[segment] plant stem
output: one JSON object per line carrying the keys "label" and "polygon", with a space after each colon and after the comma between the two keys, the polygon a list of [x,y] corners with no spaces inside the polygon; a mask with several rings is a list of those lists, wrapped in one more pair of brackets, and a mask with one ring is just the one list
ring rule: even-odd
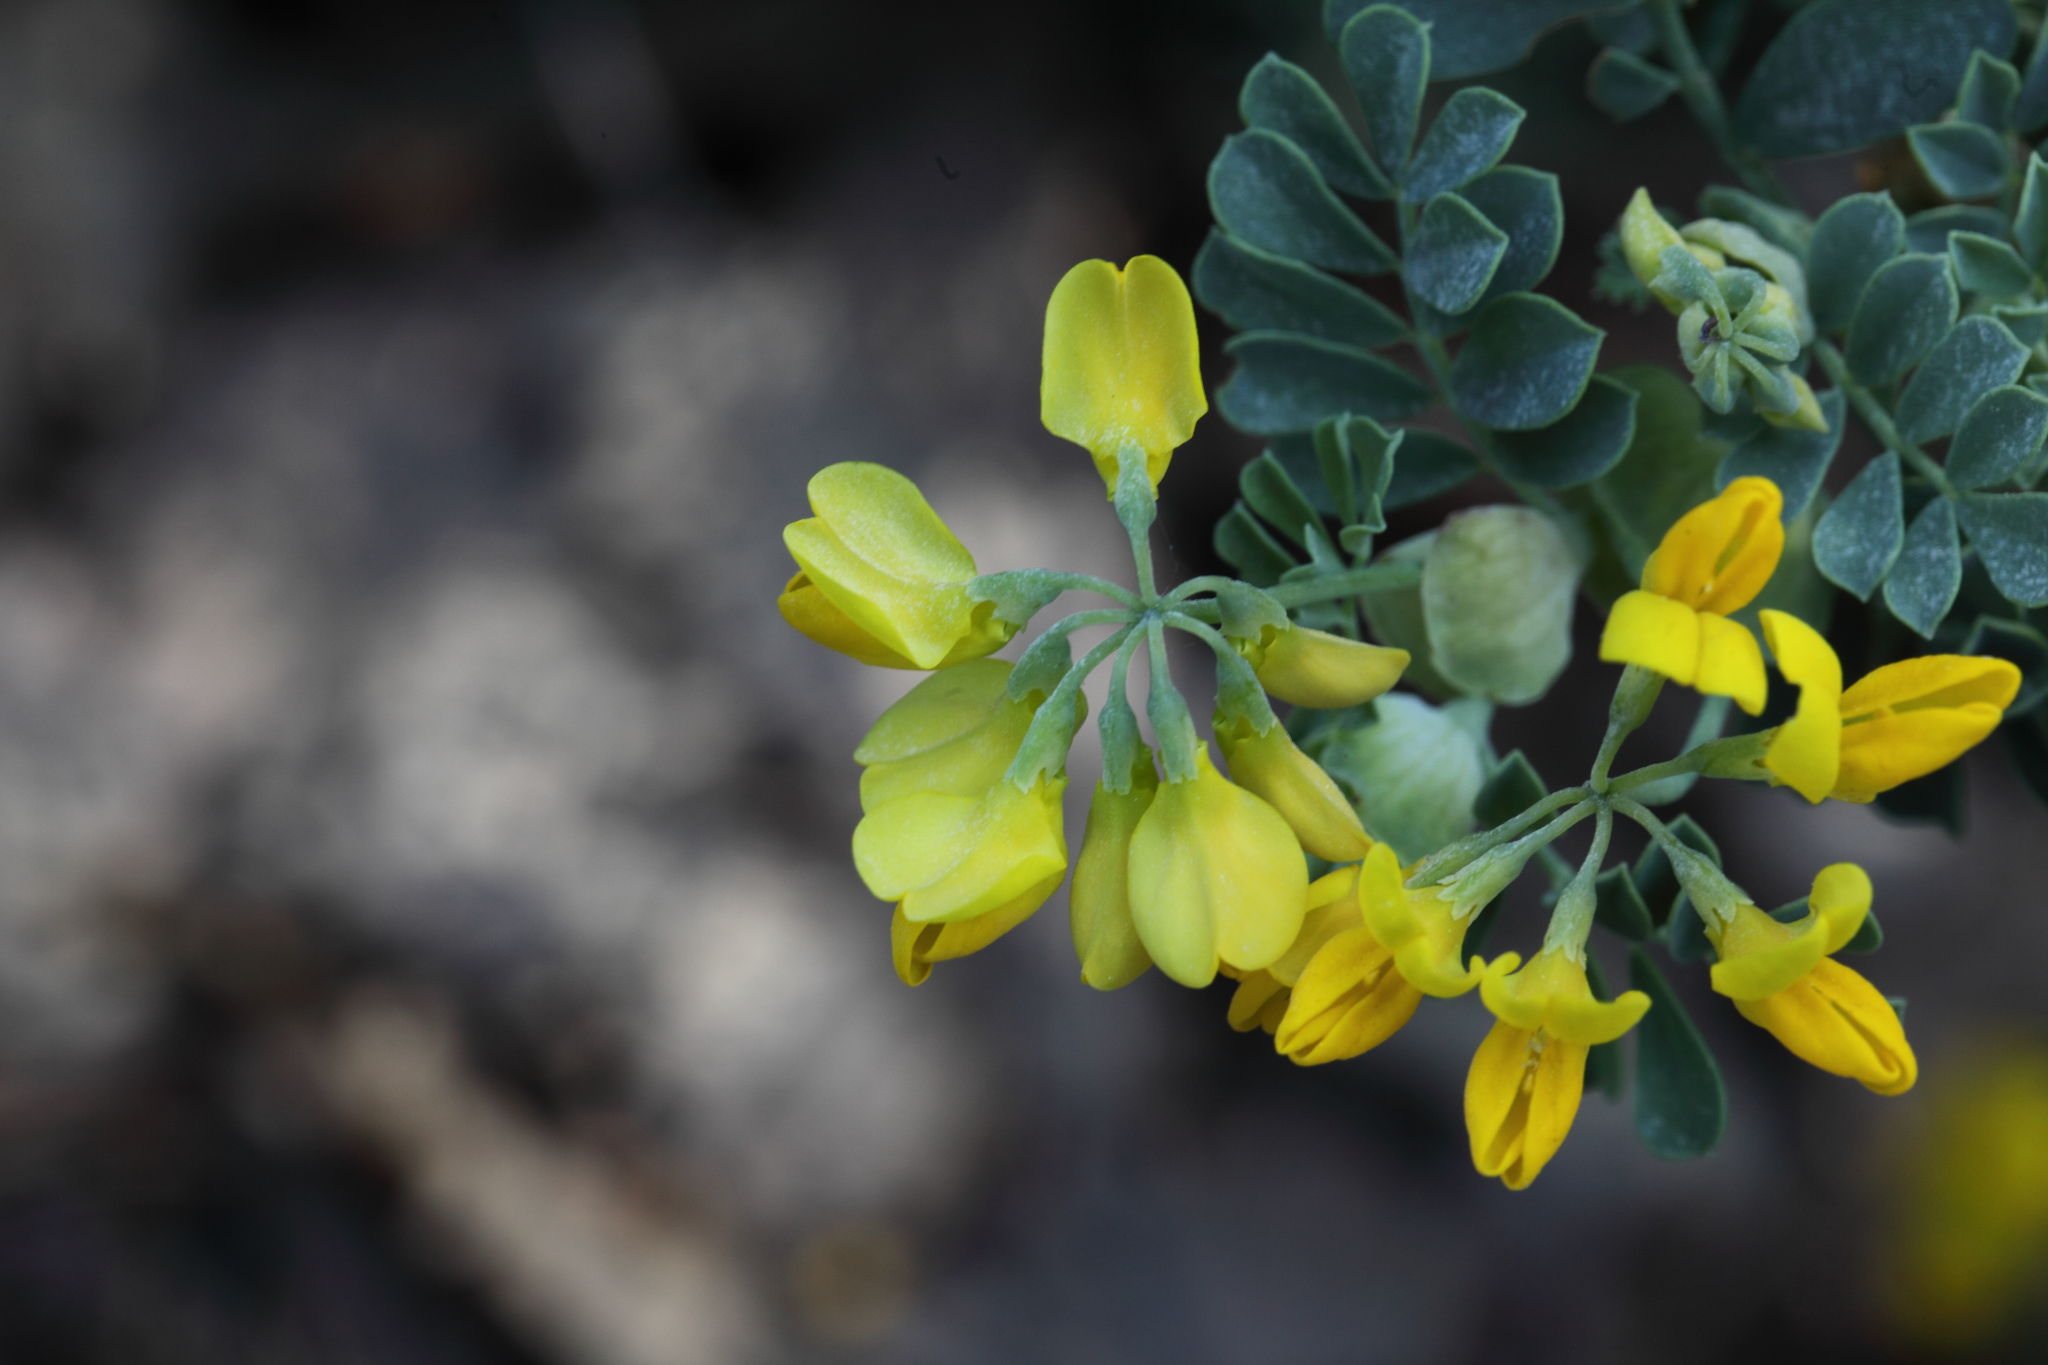
{"label": "plant stem", "polygon": [[1937,488],[1944,497],[1955,498],[1955,491],[1942,467],[1923,451],[1900,435],[1889,412],[1875,394],[1853,377],[1840,350],[1826,339],[1816,338],[1811,351],[1834,383],[1841,389],[1864,422],[1883,445],[1903,459]]}
{"label": "plant stem", "polygon": [[1613,823],[1612,810],[1603,801],[1597,808],[1595,832],[1586,856],[1560,896],[1544,938],[1544,947],[1558,947],[1581,954],[1590,933],[1597,904],[1594,882],[1606,860]]}
{"label": "plant stem", "polygon": [[1680,80],[1680,93],[1693,115],[1714,144],[1721,157],[1754,193],[1792,207],[1793,201],[1762,158],[1742,147],[1735,137],[1717,82],[1705,66],[1674,0],[1650,0],[1647,6],[1657,26],[1659,47]]}
{"label": "plant stem", "polygon": [[[1414,586],[1421,580],[1421,564],[1389,563],[1356,568],[1333,574],[1284,582],[1262,590],[1285,609],[1351,597],[1366,591]],[[1210,599],[1184,600],[1169,594],[1165,600],[1181,613],[1213,624],[1220,615],[1217,603]]]}
{"label": "plant stem", "polygon": [[1584,800],[1590,795],[1589,789],[1582,785],[1553,792],[1500,825],[1449,845],[1419,863],[1407,879],[1409,886],[1427,886],[1458,870],[1478,857],[1514,837],[1559,807]]}

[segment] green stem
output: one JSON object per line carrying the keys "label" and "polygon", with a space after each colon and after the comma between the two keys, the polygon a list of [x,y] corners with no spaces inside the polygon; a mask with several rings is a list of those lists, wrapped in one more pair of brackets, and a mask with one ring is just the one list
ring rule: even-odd
{"label": "green stem", "polygon": [[1185,701],[1172,683],[1161,619],[1154,614],[1145,624],[1151,673],[1147,711],[1163,756],[1167,779],[1176,783],[1192,780],[1196,773],[1196,735]]}
{"label": "green stem", "polygon": [[1108,790],[1120,794],[1128,792],[1142,742],[1134,712],[1128,700],[1127,690],[1129,665],[1144,632],[1132,629],[1124,632],[1114,658],[1109,689],[1097,723],[1103,752],[1103,783]]}
{"label": "green stem", "polygon": [[1735,136],[1717,83],[1702,61],[1675,0],[1651,0],[1647,7],[1657,27],[1659,47],[1680,80],[1680,93],[1694,117],[1713,142],[1722,159],[1738,174],[1752,191],[1789,207],[1794,202],[1762,159],[1739,144]]}
{"label": "green stem", "polygon": [[1606,785],[1609,795],[1618,795],[1667,778],[1701,772],[1717,759],[1760,748],[1758,734],[1740,734],[1702,744],[1670,760],[1636,769],[1613,779]]}
{"label": "green stem", "polygon": [[1639,803],[1625,796],[1610,795],[1609,802],[1613,810],[1635,821],[1647,831],[1662,849],[1682,887],[1709,928],[1717,932],[1732,919],[1737,905],[1749,902],[1747,895],[1707,858],[1680,840],[1660,818]]}
{"label": "green stem", "polygon": [[1831,379],[1843,392],[1864,422],[1885,447],[1898,455],[1937,488],[1944,497],[1954,498],[1956,493],[1942,467],[1914,444],[1900,436],[1889,412],[1878,397],[1853,377],[1840,350],[1826,339],[1817,338],[1812,344],[1812,352]]}
{"label": "green stem", "polygon": [[1252,666],[1219,632],[1182,612],[1168,612],[1162,618],[1164,624],[1196,636],[1208,645],[1218,662],[1218,710],[1235,709],[1250,719],[1257,734],[1266,734],[1278,721]]}
{"label": "green stem", "polygon": [[1066,590],[1090,591],[1108,597],[1134,609],[1142,604],[1139,597],[1129,589],[1098,576],[1075,572],[1059,572],[1052,575],[1051,580]]}
{"label": "green stem", "polygon": [[1605,802],[1599,804],[1594,835],[1586,856],[1559,898],[1544,938],[1545,948],[1558,947],[1570,954],[1583,955],[1583,946],[1589,937],[1597,904],[1595,882],[1606,859],[1612,831],[1612,811]]}
{"label": "green stem", "polygon": [[[1423,567],[1418,563],[1383,563],[1317,577],[1287,581],[1262,590],[1285,609],[1353,597],[1365,592],[1414,586],[1420,582]],[[1220,616],[1219,606],[1211,599],[1185,600],[1170,593],[1161,603],[1173,606],[1181,613],[1213,624]]]}
{"label": "green stem", "polygon": [[1428,886],[1457,871],[1472,861],[1513,838],[1560,807],[1585,800],[1591,793],[1587,787],[1581,785],[1551,793],[1500,825],[1448,845],[1417,865],[1407,880],[1410,886]]}
{"label": "green stem", "polygon": [[1662,676],[1636,665],[1628,665],[1618,681],[1611,701],[1609,725],[1589,774],[1588,786],[1597,794],[1608,788],[1608,773],[1621,745],[1647,718],[1664,684]]}

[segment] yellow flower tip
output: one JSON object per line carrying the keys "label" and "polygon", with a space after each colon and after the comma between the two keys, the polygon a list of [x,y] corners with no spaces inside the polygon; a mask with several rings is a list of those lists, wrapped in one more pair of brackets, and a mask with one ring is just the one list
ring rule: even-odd
{"label": "yellow flower tip", "polygon": [[1729,696],[1749,715],[1760,714],[1767,696],[1767,680],[1760,650],[1753,635],[1739,622],[1698,610],[1645,588],[1624,593],[1615,603],[1603,631],[1598,654],[1606,662],[1637,665],[1706,694]]}
{"label": "yellow flower tip", "polygon": [[1029,918],[1049,895],[1050,887],[1041,892],[1032,887],[1011,902],[971,919],[947,923],[919,923],[908,920],[899,904],[893,912],[891,924],[892,961],[901,981],[914,988],[928,978],[935,963],[960,958],[981,950]]}
{"label": "yellow flower tip", "polygon": [[[1675,228],[1658,212],[1644,188],[1639,187],[1626,205],[1620,224],[1620,236],[1624,256],[1631,273],[1647,288],[1662,270],[1661,258],[1664,250],[1672,246],[1683,247],[1704,259],[1704,249],[1687,243]],[[1656,298],[1675,314],[1682,306],[1679,301],[1653,289]]]}
{"label": "yellow flower tip", "polygon": [[1538,1029],[1521,1028],[1502,1020],[1496,1022],[1476,1052],[1467,1079],[1464,1104],[1472,1161],[1480,1174],[1501,1179],[1510,1190],[1525,1189],[1554,1156],[1568,1134],[1582,1098],[1587,1046],[1554,1037]]}
{"label": "yellow flower tip", "polygon": [[1197,752],[1196,774],[1183,781],[1164,781],[1133,830],[1128,853],[1128,899],[1137,936],[1155,964],[1172,980],[1191,987],[1207,986],[1223,962],[1245,971],[1265,968],[1283,955],[1298,935],[1306,912],[1307,864],[1293,830],[1271,805],[1216,772],[1205,744]]}
{"label": "yellow flower tip", "polygon": [[1437,888],[1411,890],[1404,885],[1404,873],[1390,845],[1376,843],[1361,865],[1358,884],[1362,917],[1377,939],[1393,953],[1396,970],[1423,994],[1443,998],[1459,996],[1479,984],[1483,963],[1476,957],[1461,963],[1463,938],[1471,917],[1459,917]]}
{"label": "yellow flower tip", "polygon": [[1251,664],[1262,686],[1274,697],[1293,704],[1315,708],[1339,708],[1362,704],[1391,689],[1411,662],[1409,651],[1367,643],[1304,627],[1292,626],[1285,629],[1265,629],[1257,640],[1237,641],[1238,650]]}
{"label": "yellow flower tip", "polygon": [[1149,476],[1155,490],[1175,448],[1185,443],[1207,406],[1199,371],[1198,343],[1192,303],[1184,283],[1171,266],[1157,257],[1141,254],[1120,269],[1103,260],[1085,261],[1071,268],[1054,289],[1045,316],[1040,414],[1047,431],[1088,448],[1113,497],[1121,448],[1130,443],[1145,451]]}
{"label": "yellow flower tip", "polygon": [[1798,406],[1788,413],[1777,413],[1758,409],[1767,422],[1782,428],[1827,431],[1827,422],[1813,391],[1803,378],[1795,375],[1789,377],[1798,399]]}
{"label": "yellow flower tip", "polygon": [[1877,794],[1946,765],[1990,735],[2019,689],[2020,672],[2010,661],[1980,656],[1934,655],[1904,660],[1873,671],[1843,693],[1840,704],[1843,723],[1840,770],[1834,795],[1843,800],[1867,802]]}
{"label": "yellow flower tip", "polygon": [[1839,775],[1842,731],[1841,711],[1842,679],[1839,659],[1824,637],[1801,619],[1780,611],[1765,609],[1758,614],[1761,627],[1781,673],[1800,690],[1795,714],[1776,729],[1763,757],[1763,765],[1780,782],[1817,804],[1832,793]]}
{"label": "yellow flower tip", "polygon": [[1520,1029],[1541,1030],[1550,1036],[1573,1044],[1590,1045],[1614,1041],[1633,1027],[1649,1009],[1649,997],[1641,991],[1627,991],[1613,1001],[1600,1001],[1593,996],[1583,959],[1560,948],[1544,948],[1524,966],[1517,954],[1507,953],[1484,967],[1480,983],[1482,1001],[1498,1019]]}
{"label": "yellow flower tip", "polygon": [[1246,1033],[1258,1028],[1271,1035],[1277,1030],[1288,1006],[1289,988],[1266,970],[1239,973],[1225,966],[1220,974],[1233,977],[1239,982],[1228,1005],[1227,1022],[1234,1032]]}
{"label": "yellow flower tip", "polygon": [[1064,878],[1068,858],[1061,818],[1063,778],[1041,779],[1027,789],[1001,779],[980,797],[925,791],[905,794],[870,809],[855,829],[852,848],[857,871],[877,899],[898,901],[905,918],[916,923],[961,921],[984,915],[1031,895],[1041,904]]}
{"label": "yellow flower tip", "polygon": [[1115,990],[1138,978],[1152,964],[1132,920],[1129,896],[1129,857],[1131,837],[1156,792],[1156,776],[1148,753],[1134,771],[1130,790],[1119,794],[1098,782],[1091,801],[1080,854],[1076,861],[1069,901],[1072,938],[1083,981],[1097,990]]}
{"label": "yellow flower tip", "polygon": [[881,465],[848,461],[825,468],[811,478],[808,489],[814,516],[786,526],[784,543],[801,571],[785,588],[778,605],[787,621],[810,638],[868,663],[924,669],[945,667],[991,653],[1014,636],[1017,626],[995,619],[991,603],[974,599],[965,586],[977,576],[973,558],[930,507],[912,481]]}
{"label": "yellow flower tip", "polygon": [[1384,1041],[1408,1022],[1421,1001],[1421,993],[1394,968],[1392,955],[1362,923],[1333,936],[1312,957],[1293,988],[1284,1014],[1274,1033],[1275,1049],[1300,1065],[1318,1065],[1359,1055]]}
{"label": "yellow flower tip", "polygon": [[1718,495],[1686,512],[1671,526],[1645,564],[1640,587],[1704,613],[1725,616],[1748,604],[1763,589],[1774,571],[1783,552],[1782,493],[1771,480],[1752,476],[1735,479]]}
{"label": "yellow flower tip", "polygon": [[1785,989],[1757,1000],[1736,1000],[1738,1010],[1749,1020],[1768,1030],[1791,1052],[1816,1068],[1856,1080],[1877,1094],[1898,1095],[1910,1089],[1917,1080],[1917,1063],[1895,1009],[1863,976],[1831,958],[1821,958],[1812,969]]}
{"label": "yellow flower tip", "polygon": [[1373,845],[1351,804],[1327,773],[1296,746],[1284,727],[1275,721],[1260,735],[1248,718],[1217,715],[1213,727],[1235,781],[1279,811],[1306,850],[1328,861],[1342,863],[1362,859]]}

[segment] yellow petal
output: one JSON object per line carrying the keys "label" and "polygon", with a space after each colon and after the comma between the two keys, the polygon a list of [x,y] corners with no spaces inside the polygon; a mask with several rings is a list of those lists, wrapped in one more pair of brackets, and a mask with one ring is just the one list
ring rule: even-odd
{"label": "yellow petal", "polygon": [[933,963],[963,957],[979,951],[1030,917],[1049,895],[1030,888],[1011,903],[970,919],[947,923],[914,923],[905,917],[900,906],[893,912],[891,926],[892,960],[901,981],[914,988],[929,977]]}
{"label": "yellow petal", "polygon": [[1701,612],[1695,618],[1700,636],[1698,669],[1692,685],[1702,694],[1730,696],[1747,714],[1759,715],[1766,699],[1768,686],[1761,651],[1748,627],[1722,616]]}
{"label": "yellow petal", "polygon": [[1243,1033],[1261,1027],[1270,1034],[1275,1031],[1284,1016],[1290,989],[1264,969],[1241,974],[1228,1006],[1227,1020],[1232,1030]]}
{"label": "yellow petal", "polygon": [[1140,777],[1126,793],[1115,793],[1099,782],[1095,788],[1070,893],[1070,927],[1083,982],[1099,990],[1114,990],[1139,977],[1151,964],[1133,923],[1129,900],[1128,857],[1132,833],[1154,797],[1156,781],[1149,755],[1145,756]]}
{"label": "yellow petal", "polygon": [[1128,869],[1131,914],[1141,942],[1165,975],[1186,986],[1203,987],[1213,979],[1220,961],[1245,970],[1264,968],[1287,950],[1302,926],[1308,881],[1306,862],[1292,830],[1272,806],[1216,773],[1204,745],[1198,752],[1197,775],[1187,781],[1163,783],[1131,836]]}
{"label": "yellow petal", "polygon": [[1899,711],[1950,708],[1982,703],[2001,711],[2013,701],[2021,681],[2020,670],[2008,660],[1982,656],[1933,655],[1910,658],[1875,669],[1849,688],[1840,699],[1843,719],[1852,720],[1884,710]]}
{"label": "yellow petal", "polygon": [[1843,726],[1840,765],[1833,797],[1843,800],[1868,803],[1876,794],[1944,767],[1994,732],[2003,714],[2000,708],[1979,701],[1954,707],[1910,710],[1877,715]]}
{"label": "yellow petal", "polygon": [[1048,302],[1044,334],[1041,404],[1042,421],[1049,432],[1087,447],[1113,496],[1120,448],[1130,442],[1145,451],[1149,476],[1155,490],[1174,449],[1184,443],[1207,408],[1199,371],[1199,356],[1192,302],[1177,272],[1160,258],[1141,254],[1120,270],[1105,260],[1084,261],[1066,272]]}
{"label": "yellow petal", "polygon": [[1354,864],[1337,868],[1311,882],[1306,895],[1306,911],[1301,928],[1289,948],[1266,969],[1280,982],[1291,987],[1313,957],[1330,938],[1363,922],[1358,893],[1358,866]]}
{"label": "yellow petal", "polygon": [[1783,550],[1782,497],[1774,482],[1753,476],[1735,479],[1716,497],[1691,509],[1674,523],[1645,564],[1640,587],[1704,612],[1726,615],[1749,603],[1769,581]]}
{"label": "yellow petal", "polygon": [[1356,1056],[1384,1041],[1410,1020],[1422,995],[1393,968],[1392,955],[1360,924],[1332,937],[1310,960],[1293,989],[1284,1015],[1274,1035],[1276,1049],[1300,1065],[1314,1065]]}
{"label": "yellow petal", "polygon": [[1296,626],[1283,630],[1266,630],[1258,645],[1240,644],[1240,649],[1252,661],[1261,685],[1274,697],[1293,704],[1317,708],[1339,708],[1360,704],[1382,694],[1396,683],[1411,660],[1408,651],[1352,640],[1322,631]]}
{"label": "yellow petal", "polygon": [[896,798],[923,790],[978,798],[996,783],[1013,759],[1036,710],[1031,704],[1009,699],[1004,690],[1011,667],[1007,662],[983,659],[932,675],[883,713],[855,751],[855,758],[866,766],[859,784],[863,811],[869,811]]}
{"label": "yellow petal", "polygon": [[[1626,206],[1620,225],[1620,234],[1624,257],[1632,274],[1647,288],[1661,271],[1662,251],[1671,246],[1684,247],[1699,256],[1700,250],[1685,242],[1677,230],[1656,210],[1645,189],[1639,187]],[[1678,302],[1660,293],[1656,296],[1673,312],[1680,311]]]}
{"label": "yellow petal", "polygon": [[1793,374],[1789,379],[1798,398],[1798,405],[1791,413],[1775,413],[1759,409],[1766,421],[1778,427],[1819,431],[1827,431],[1827,422],[1813,391],[1804,379]]}
{"label": "yellow petal", "polygon": [[1600,644],[1599,657],[1606,662],[1638,665],[1667,678],[1689,686],[1697,673],[1700,635],[1696,612],[1680,603],[1644,590],[1631,590],[1616,601],[1607,620]]}
{"label": "yellow petal", "polygon": [[1771,1032],[1790,1051],[1816,1068],[1856,1080],[1877,1093],[1894,1096],[1911,1088],[1917,1078],[1917,1063],[1894,1008],[1864,977],[1830,958],[1824,958],[1790,987],[1757,1001],[1737,1000],[1737,1008],[1746,1018]]}
{"label": "yellow petal", "polygon": [[1799,618],[1767,608],[1758,614],[1763,633],[1782,674],[1800,689],[1796,714],[1776,729],[1762,761],[1769,771],[1814,804],[1824,800],[1834,788],[1840,764],[1842,724],[1839,706],[1842,683],[1840,661],[1823,636]]}
{"label": "yellow petal", "polygon": [[1649,997],[1642,991],[1629,991],[1612,1001],[1600,1001],[1593,997],[1584,965],[1559,948],[1545,948],[1523,967],[1517,954],[1507,952],[1488,966],[1479,984],[1483,1002],[1497,1018],[1520,1029],[1540,1029],[1552,1037],[1571,1043],[1589,1045],[1614,1041],[1633,1027],[1650,1007]]}
{"label": "yellow petal", "polygon": [[1325,860],[1340,863],[1361,860],[1373,845],[1350,802],[1325,771],[1297,747],[1283,726],[1274,722],[1263,735],[1255,732],[1248,719],[1219,717],[1214,728],[1234,780],[1277,810],[1294,831],[1303,847]]}
{"label": "yellow petal", "polygon": [[1035,889],[1048,896],[1065,876],[1066,852],[1059,802],[1065,779],[1040,780],[1028,791],[1001,780],[980,799],[925,791],[896,798],[867,813],[854,831],[853,850],[856,869],[877,898],[900,901],[903,914],[912,922],[953,921],[988,913]]}
{"label": "yellow petal", "polygon": [[1569,1132],[1581,1100],[1587,1048],[1500,1021],[1495,1024],[1475,1054],[1465,1088],[1465,1113],[1473,1163],[1480,1174],[1499,1178],[1511,1189],[1525,1189],[1554,1155]]}
{"label": "yellow petal", "polygon": [[1724,929],[1709,930],[1719,959],[1709,971],[1713,990],[1738,1002],[1765,999],[1803,978],[1828,953],[1829,926],[1816,914],[1789,926],[1779,922],[1753,905],[1743,905]]}
{"label": "yellow petal", "polygon": [[1868,915],[1874,893],[1870,878],[1859,865],[1843,862],[1826,866],[1816,874],[1808,900],[1809,912],[1825,924],[1825,951],[1831,955],[1841,950],[1855,935]]}
{"label": "yellow petal", "polygon": [[914,670],[920,666],[877,640],[830,601],[804,573],[799,572],[790,579],[777,602],[781,614],[790,625],[814,641],[868,665]]}
{"label": "yellow petal", "polygon": [[1479,959],[1461,964],[1462,940],[1471,920],[1454,917],[1453,908],[1433,889],[1410,891],[1403,883],[1404,874],[1390,845],[1376,844],[1361,865],[1359,885],[1362,916],[1376,938],[1394,953],[1396,969],[1424,994],[1448,998],[1468,992],[1480,979]]}

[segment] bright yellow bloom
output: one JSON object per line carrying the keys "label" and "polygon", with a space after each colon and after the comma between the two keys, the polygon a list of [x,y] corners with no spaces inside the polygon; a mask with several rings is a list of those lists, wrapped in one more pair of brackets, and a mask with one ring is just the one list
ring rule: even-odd
{"label": "bright yellow bloom", "polygon": [[1207,406],[1200,376],[1194,312],[1186,287],[1172,267],[1156,257],[1141,254],[1120,269],[1103,260],[1087,260],[1070,269],[1056,287],[1046,308],[1040,412],[1048,432],[1087,447],[1113,497],[1121,448],[1131,444],[1144,451],[1150,480],[1155,491],[1175,448],[1186,442]]}
{"label": "bright yellow bloom", "polygon": [[[1626,207],[1619,227],[1624,257],[1632,274],[1647,288],[1662,270],[1662,254],[1668,247],[1682,247],[1712,270],[1726,266],[1726,257],[1714,247],[1685,240],[1654,207],[1645,189],[1639,187]],[[1651,287],[1651,292],[1673,313],[1679,312],[1685,304]]]}
{"label": "bright yellow bloom", "polygon": [[1357,888],[1359,867],[1352,864],[1337,868],[1309,884],[1306,894],[1306,911],[1301,928],[1288,950],[1265,968],[1243,971],[1224,965],[1222,973],[1240,982],[1229,1004],[1228,1023],[1239,1033],[1257,1027],[1274,1034],[1286,1013],[1292,988],[1315,955],[1328,940],[1361,922]]}
{"label": "bright yellow bloom", "polygon": [[875,897],[900,903],[901,912],[910,923],[957,922],[1015,906],[1020,897],[1034,897],[1033,907],[1043,902],[1063,879],[1068,861],[1059,801],[1066,783],[1063,777],[1038,779],[1025,789],[1003,776],[979,797],[934,791],[912,792],[869,810],[854,831],[853,851],[856,868]]}
{"label": "bright yellow bloom", "polygon": [[1353,640],[1327,632],[1291,625],[1283,629],[1265,628],[1257,638],[1234,641],[1237,650],[1250,662],[1262,686],[1271,696],[1293,704],[1316,708],[1339,708],[1361,704],[1391,689],[1411,661],[1409,651]]}
{"label": "bright yellow bloom", "polygon": [[1360,897],[1363,919],[1379,943],[1392,953],[1398,973],[1424,994],[1447,998],[1469,991],[1479,980],[1481,960],[1476,957],[1461,965],[1462,940],[1479,905],[1460,905],[1445,886],[1409,890],[1404,883],[1404,873],[1391,846],[1377,843],[1360,866]]}
{"label": "bright yellow bloom", "polygon": [[1776,484],[1759,477],[1734,479],[1718,496],[1688,511],[1669,529],[1644,566],[1640,588],[1623,595],[1615,604],[1603,633],[1599,654],[1603,661],[1637,665],[1708,694],[1731,696],[1751,716],[1761,711],[1767,692],[1761,651],[1751,632],[1728,616],[1749,603],[1768,582],[1783,551],[1782,498]]}
{"label": "bright yellow bloom", "polygon": [[1004,660],[980,659],[938,672],[920,682],[876,720],[853,754],[864,767],[859,790],[864,812],[913,792],[938,792],[977,798],[993,786],[1012,760],[1036,710],[1034,702],[1009,699],[1006,689],[1012,665]]}
{"label": "bright yellow bloom", "polygon": [[1099,782],[1093,794],[1070,892],[1070,928],[1084,983],[1102,991],[1121,988],[1142,974],[1152,964],[1132,920],[1129,892],[1129,857],[1132,834],[1156,794],[1157,779],[1150,753],[1143,753],[1135,765],[1129,791],[1118,793]]}
{"label": "bright yellow bloom", "polygon": [[1857,1080],[1878,1094],[1893,1095],[1909,1090],[1917,1078],[1917,1064],[1896,1011],[1863,976],[1829,957],[1849,941],[1867,914],[1873,892],[1867,874],[1851,863],[1825,867],[1815,878],[1806,918],[1784,925],[1751,905],[1740,906],[1727,924],[1707,926],[1719,960],[1711,971],[1714,990],[1734,1000],[1741,1015],[1771,1032],[1793,1054],[1823,1070]]}
{"label": "bright yellow bloom", "polygon": [[815,641],[872,665],[918,669],[941,668],[992,653],[1014,636],[1018,626],[995,619],[991,602],[974,599],[966,587],[978,574],[972,557],[907,478],[881,465],[844,461],[819,471],[808,483],[808,496],[815,515],[785,527],[784,542],[801,571],[788,582],[777,604],[788,623]]}
{"label": "bright yellow bloom", "polygon": [[1208,985],[1222,963],[1243,971],[1266,967],[1285,952],[1301,930],[1308,881],[1306,861],[1293,831],[1274,807],[1215,772],[1205,744],[1198,749],[1196,774],[1188,780],[1163,782],[1132,833],[1127,860],[1130,913],[1142,945],[1169,978],[1193,988]]}
{"label": "bright yellow bloom", "polygon": [[1983,656],[1925,655],[1880,667],[1844,691],[1838,658],[1823,637],[1795,617],[1766,609],[1759,617],[1781,672],[1800,689],[1797,713],[1775,731],[1762,762],[1775,778],[1815,803],[1828,797],[1865,804],[1881,792],[1939,769],[1988,736],[1996,727],[2022,681],[2018,668],[2008,660]]}
{"label": "bright yellow bloom", "polygon": [[1465,1091],[1465,1112],[1473,1162],[1480,1174],[1498,1177],[1511,1189],[1525,1189],[1558,1150],[1574,1121],[1582,1094],[1588,1047],[1616,1040],[1639,1021],[1651,1003],[1645,993],[1631,990],[1606,1003],[1593,998],[1582,957],[1561,948],[1544,948],[1523,968],[1517,954],[1507,953],[1489,965],[1480,986],[1483,1000],[1498,1019],[1474,1056]]}
{"label": "bright yellow bloom", "polygon": [[1353,807],[1327,773],[1296,746],[1283,725],[1275,721],[1260,735],[1248,717],[1219,715],[1212,725],[1233,779],[1277,810],[1293,829],[1303,848],[1332,863],[1354,862],[1363,858],[1373,845]]}
{"label": "bright yellow bloom", "polygon": [[[1408,1022],[1423,996],[1395,967],[1394,956],[1363,922],[1354,875],[1346,888],[1349,902],[1338,901],[1337,913],[1325,917],[1326,936],[1294,978],[1283,1016],[1274,1030],[1276,1049],[1300,1065],[1314,1065],[1356,1056],[1380,1044]],[[1350,927],[1335,927],[1346,919]]]}

